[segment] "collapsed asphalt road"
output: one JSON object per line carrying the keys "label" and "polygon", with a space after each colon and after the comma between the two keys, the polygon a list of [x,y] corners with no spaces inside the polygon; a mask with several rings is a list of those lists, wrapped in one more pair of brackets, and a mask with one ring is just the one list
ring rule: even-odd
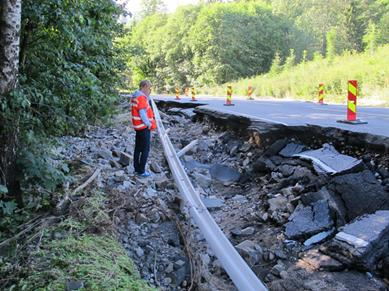
{"label": "collapsed asphalt road", "polygon": [[[258,137],[258,130],[248,134],[238,128],[245,122],[234,117],[210,114],[200,110],[173,108],[167,110],[166,125],[171,129],[170,134],[178,149],[183,147],[195,139],[199,140],[198,146],[188,155],[183,158],[183,162],[208,207],[223,230],[259,277],[267,283],[271,290],[360,290],[360,285],[366,290],[385,290],[386,286],[382,278],[386,276],[389,232],[388,211],[376,211],[380,209],[389,209],[389,192],[388,157],[384,154],[379,154],[369,151],[369,143],[355,151],[353,147],[344,145],[345,138],[340,135],[335,143],[343,146],[337,148],[344,153],[349,153],[353,156],[339,154],[332,145],[327,144],[315,151],[310,150],[326,135],[310,136],[312,142],[304,143],[290,137],[279,139],[263,147],[261,142],[269,138]],[[215,128],[229,128],[234,130],[214,137]],[[188,119],[206,120],[201,129],[194,125]],[[331,153],[319,162],[317,152]],[[343,166],[339,165],[340,160],[344,161]],[[371,229],[367,230],[365,225],[370,225]]]}
{"label": "collapsed asphalt road", "polygon": [[[388,239],[388,213],[377,209],[387,209],[389,180],[388,157],[381,149],[386,148],[375,140],[367,139],[363,145],[360,136],[350,136],[338,131],[323,132],[316,128],[287,130],[234,116],[197,110],[165,107],[162,114],[163,121],[177,150],[181,149],[197,138],[198,142],[181,160],[198,192],[217,223],[258,277],[272,290],[385,290],[389,276]],[[188,216],[180,211],[181,202],[162,152],[159,139],[153,138],[150,161],[151,179],[139,179],[132,173],[132,162],[134,133],[129,122],[129,114],[120,115],[112,128],[92,128],[83,138],[66,137],[62,140],[66,145],[62,150],[69,159],[85,167],[100,167],[102,171],[96,186],[109,195],[110,213],[114,218],[119,239],[145,280],[162,290],[236,290],[200,232]],[[317,150],[329,153],[328,157],[317,162]],[[342,155],[343,164],[330,164],[331,160],[337,160]],[[358,146],[345,144],[352,139]],[[366,212],[372,216],[363,217]]]}

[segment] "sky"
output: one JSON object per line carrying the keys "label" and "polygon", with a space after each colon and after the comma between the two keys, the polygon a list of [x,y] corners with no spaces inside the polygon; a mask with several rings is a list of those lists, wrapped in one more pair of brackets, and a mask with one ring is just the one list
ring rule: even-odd
{"label": "sky", "polygon": [[[163,0],[167,8],[168,13],[169,12],[174,12],[178,6],[190,4],[194,4],[198,3],[198,0]],[[122,3],[126,3],[126,9],[132,13],[134,13],[135,18],[141,9],[141,0],[117,0],[117,2]]]}

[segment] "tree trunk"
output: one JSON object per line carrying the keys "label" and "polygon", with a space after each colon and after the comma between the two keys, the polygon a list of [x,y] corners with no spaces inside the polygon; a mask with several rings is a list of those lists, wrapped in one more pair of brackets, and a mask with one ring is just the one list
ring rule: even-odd
{"label": "tree trunk", "polygon": [[18,79],[19,55],[20,30],[21,24],[21,0],[1,0],[0,3],[0,184],[6,184],[10,193],[21,205],[21,194],[18,176],[19,176],[18,169],[16,164],[17,156],[19,129],[19,109],[12,105],[10,92],[16,87]]}

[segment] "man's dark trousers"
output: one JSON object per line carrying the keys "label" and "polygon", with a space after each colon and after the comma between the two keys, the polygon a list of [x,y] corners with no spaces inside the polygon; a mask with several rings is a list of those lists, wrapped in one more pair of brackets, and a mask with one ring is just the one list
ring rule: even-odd
{"label": "man's dark trousers", "polygon": [[151,136],[150,131],[147,127],[146,129],[136,131],[135,147],[134,152],[134,166],[135,172],[139,174],[143,174],[145,172],[145,168],[149,153],[150,149],[150,140]]}

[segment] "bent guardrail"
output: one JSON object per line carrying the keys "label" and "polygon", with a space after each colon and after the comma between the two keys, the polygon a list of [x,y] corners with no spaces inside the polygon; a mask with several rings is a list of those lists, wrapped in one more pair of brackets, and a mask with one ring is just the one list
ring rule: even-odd
{"label": "bent guardrail", "polygon": [[263,291],[267,290],[263,283],[259,280],[226,237],[214,220],[202,202],[198,193],[194,188],[182,165],[176,152],[168,136],[163,124],[157,106],[152,99],[152,105],[155,117],[158,127],[158,133],[164,149],[165,155],[172,173],[182,197],[185,202],[191,216],[194,220],[224,268],[227,273],[237,288],[241,291]]}

